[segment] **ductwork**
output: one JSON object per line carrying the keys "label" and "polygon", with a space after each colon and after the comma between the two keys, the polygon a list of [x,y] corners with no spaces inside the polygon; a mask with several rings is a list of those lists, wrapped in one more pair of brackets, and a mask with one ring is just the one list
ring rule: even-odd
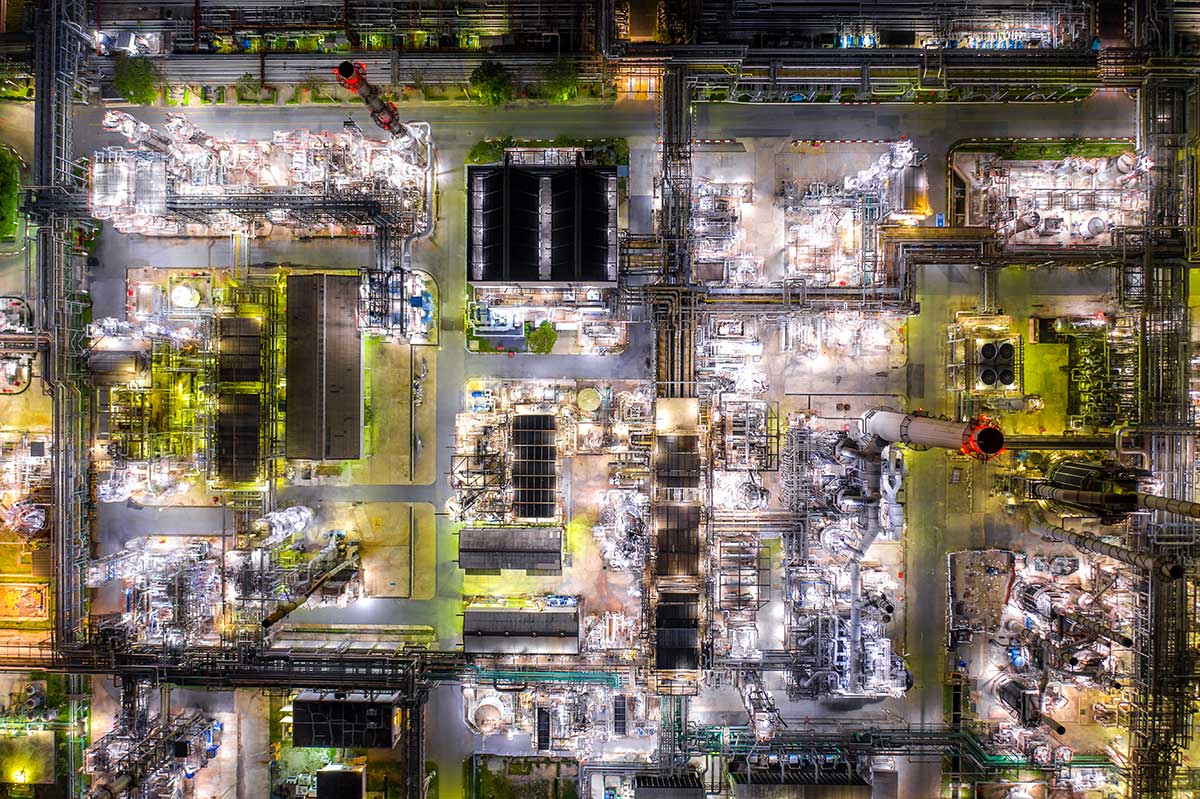
{"label": "ductwork", "polygon": [[864,436],[885,441],[943,448],[957,451],[983,459],[989,458],[999,453],[1004,447],[1004,434],[999,428],[982,422],[955,422],[882,409],[875,409],[866,412],[861,418],[860,424]]}

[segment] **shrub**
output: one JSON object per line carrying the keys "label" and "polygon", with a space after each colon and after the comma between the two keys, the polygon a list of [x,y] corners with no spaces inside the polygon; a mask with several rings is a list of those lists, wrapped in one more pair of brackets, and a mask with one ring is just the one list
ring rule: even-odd
{"label": "shrub", "polygon": [[146,58],[118,55],[115,64],[113,85],[116,91],[129,102],[141,105],[151,105],[157,100],[159,87],[164,77],[156,62]]}

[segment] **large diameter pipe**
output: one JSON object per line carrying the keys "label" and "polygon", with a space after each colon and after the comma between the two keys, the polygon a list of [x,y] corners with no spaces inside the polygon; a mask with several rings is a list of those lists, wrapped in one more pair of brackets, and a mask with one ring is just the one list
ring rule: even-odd
{"label": "large diameter pipe", "polygon": [[1123,647],[1130,648],[1134,645],[1133,639],[1129,636],[1111,629],[1098,621],[1082,615],[1071,612],[1056,611],[1054,616],[1065,620],[1077,627],[1112,643]]}
{"label": "large diameter pipe", "polygon": [[89,793],[89,799],[114,799],[125,794],[133,785],[133,776],[123,773],[116,776],[113,781],[94,786]]}
{"label": "large diameter pipe", "polygon": [[997,454],[1004,448],[1004,434],[1000,429],[987,424],[976,422],[957,422],[907,414],[881,409],[866,411],[860,420],[863,435],[880,438],[885,441],[951,449],[985,459]]}
{"label": "large diameter pipe", "polygon": [[1034,489],[1034,494],[1041,498],[1083,507],[1092,507],[1105,510],[1119,512],[1131,512],[1138,504],[1135,499],[1135,495],[1061,488],[1047,483],[1040,483]]}
{"label": "large diameter pipe", "polygon": [[1050,539],[1070,544],[1083,551],[1112,558],[1121,562],[1141,568],[1172,580],[1182,578],[1184,571],[1182,565],[1174,559],[1167,556],[1153,555],[1106,543],[1094,537],[1078,533],[1049,523],[1043,518],[1031,517],[1029,526],[1032,531]]}
{"label": "large diameter pipe", "polygon": [[331,579],[344,570],[357,565],[357,559],[348,559],[335,566],[312,583],[310,587],[299,597],[278,606],[262,620],[264,630],[268,629],[280,621],[306,601],[311,596]]}
{"label": "large diameter pipe", "polygon": [[1136,500],[1137,506],[1144,509],[1155,510],[1193,518],[1200,518],[1200,503],[1141,493],[1136,493]]}
{"label": "large diameter pipe", "polygon": [[1066,734],[1067,730],[1065,726],[1052,717],[1045,714],[1041,714],[1041,723],[1050,729],[1055,735],[1062,736]]}

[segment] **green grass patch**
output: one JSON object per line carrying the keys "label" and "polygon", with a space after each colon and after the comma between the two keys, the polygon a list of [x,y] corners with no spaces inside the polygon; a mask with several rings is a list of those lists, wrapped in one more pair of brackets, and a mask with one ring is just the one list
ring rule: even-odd
{"label": "green grass patch", "polygon": [[18,211],[20,192],[20,163],[16,155],[10,148],[0,146],[0,239],[9,239],[14,237],[18,228]]}
{"label": "green grass patch", "polygon": [[244,93],[239,87],[237,90],[237,102],[240,104],[260,104],[271,105],[275,104],[278,93],[277,87],[264,87],[257,98],[250,94]]}
{"label": "green grass patch", "polygon": [[627,165],[631,156],[627,140],[623,138],[612,139],[608,138],[587,139],[561,136],[552,139],[518,139],[511,137],[483,140],[472,146],[465,159],[467,164],[487,164],[502,161],[504,150],[514,147],[551,148],[583,147],[592,149],[595,160],[598,165]]}
{"label": "green grass patch", "polygon": [[1003,159],[1017,161],[1034,161],[1045,160],[1054,161],[1069,157],[1102,158],[1119,156],[1124,153],[1134,151],[1133,142],[1118,140],[1095,140],[1063,139],[1054,141],[1030,141],[1014,140],[1007,142],[967,142],[953,149],[968,152],[990,152]]}

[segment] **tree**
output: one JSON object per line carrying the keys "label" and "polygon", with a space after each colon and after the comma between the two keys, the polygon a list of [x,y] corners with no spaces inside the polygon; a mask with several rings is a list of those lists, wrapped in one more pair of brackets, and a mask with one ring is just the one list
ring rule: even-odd
{"label": "tree", "polygon": [[469,78],[469,88],[473,96],[477,101],[487,105],[499,105],[510,101],[515,97],[513,76],[503,64],[491,61],[484,61],[473,70]]}
{"label": "tree", "polygon": [[[315,95],[320,92],[325,82],[321,77],[315,74],[309,74],[296,86],[299,89],[308,91],[311,95]],[[243,76],[243,80],[246,78],[249,73]]]}
{"label": "tree", "polygon": [[425,94],[428,87],[427,74],[426,70],[418,67],[414,67],[409,72],[409,85],[416,91]]}
{"label": "tree", "polygon": [[141,105],[150,105],[157,100],[159,87],[163,80],[163,75],[156,63],[148,58],[132,57],[122,54],[116,57],[113,85],[116,91],[129,102]]}
{"label": "tree", "polygon": [[256,100],[261,98],[263,82],[248,72],[242,75],[238,80],[236,84],[236,90],[239,97],[243,98]]}
{"label": "tree", "polygon": [[558,58],[547,70],[544,85],[545,92],[550,101],[556,103],[568,102],[577,96],[579,85],[579,73],[574,61],[568,58]]}
{"label": "tree", "polygon": [[544,321],[539,325],[526,333],[526,341],[529,351],[535,354],[543,355],[551,353],[558,337],[558,333],[549,322]]}

